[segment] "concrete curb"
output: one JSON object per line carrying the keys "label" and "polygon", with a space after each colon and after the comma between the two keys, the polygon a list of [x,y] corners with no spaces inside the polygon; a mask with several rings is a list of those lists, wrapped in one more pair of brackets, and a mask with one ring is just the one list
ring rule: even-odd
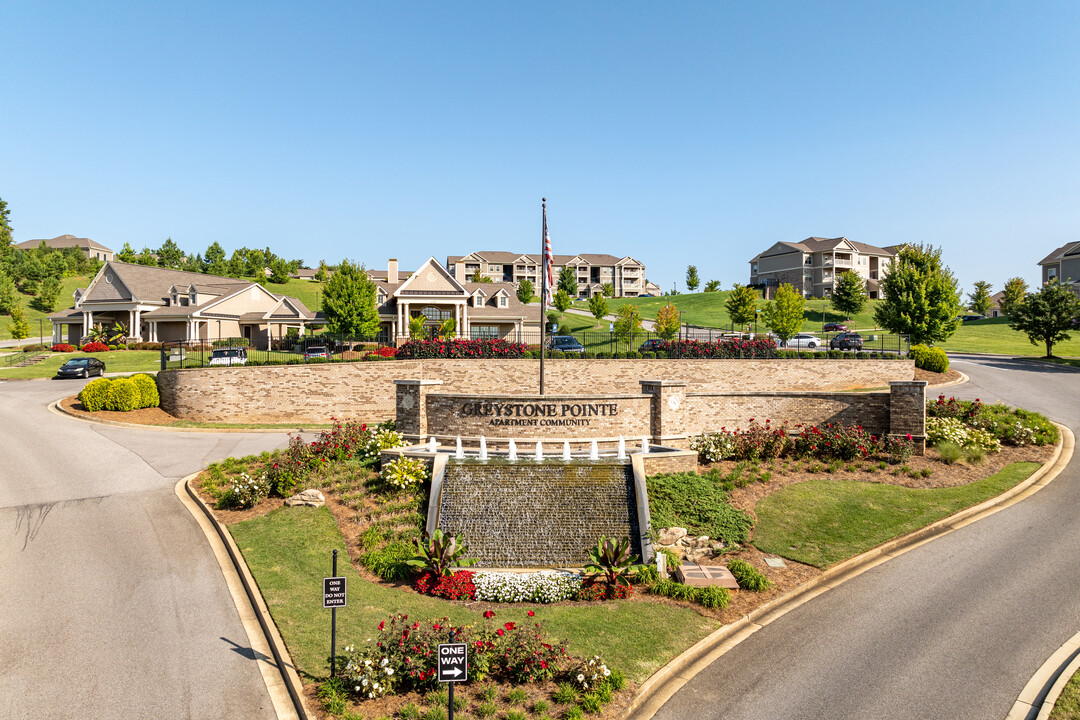
{"label": "concrete curb", "polygon": [[322,429],[316,429],[306,430],[302,428],[253,428],[249,429],[237,428],[182,428],[167,426],[159,426],[125,422],[106,419],[90,418],[71,412],[60,405],[60,399],[48,405],[50,410],[84,422],[134,429],[140,429],[159,432],[221,433],[275,433],[282,434],[322,432]]}
{"label": "concrete curb", "polygon": [[955,380],[939,385],[927,386],[927,390],[951,387],[965,383],[970,380],[969,376],[961,371],[957,370],[961,377]]}
{"label": "concrete curb", "polygon": [[1014,704],[1005,720],[1025,720],[1029,718],[1036,720],[1047,720],[1065,686],[1080,669],[1080,633],[1077,633],[1052,654],[1032,677]]}
{"label": "concrete curb", "polygon": [[194,473],[180,480],[173,489],[199,524],[215,554],[256,657],[261,655],[259,667],[279,720],[309,720],[313,716],[304,702],[303,685],[254,579],[233,539],[189,484],[199,473]]}
{"label": "concrete curb", "polygon": [[632,702],[626,716],[627,720],[649,720],[680,689],[698,673],[755,632],[821,594],[889,560],[1019,502],[1049,484],[1065,467],[1071,459],[1075,448],[1075,438],[1068,428],[1056,423],[1061,435],[1052,457],[1028,478],[1003,494],[882,545],[830,568],[821,575],[758,608],[742,618],[718,629],[672,660],[645,681]]}

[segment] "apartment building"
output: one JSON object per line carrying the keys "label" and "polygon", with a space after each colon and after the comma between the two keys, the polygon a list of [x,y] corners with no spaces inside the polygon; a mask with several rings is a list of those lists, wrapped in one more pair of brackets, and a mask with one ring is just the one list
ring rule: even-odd
{"label": "apartment building", "polygon": [[881,297],[879,282],[892,263],[895,251],[849,240],[845,237],[831,238],[810,237],[800,242],[779,242],[750,260],[750,286],[777,286],[786,282],[807,297],[829,297],[835,287],[838,273],[851,270],[865,279],[868,295],[873,299]]}
{"label": "apartment building", "polygon": [[1041,280],[1044,285],[1054,278],[1080,295],[1080,242],[1075,241],[1058,248],[1038,263],[1041,270]]}
{"label": "apartment building", "polygon": [[[614,297],[636,297],[646,293],[645,265],[630,256],[619,258],[612,255],[587,253],[578,255],[553,255],[553,275],[556,279],[563,267],[571,266],[575,270],[578,288],[577,297],[590,297],[601,292],[602,285],[610,283],[614,288]],[[525,279],[531,281],[538,294],[540,287],[542,262],[539,255],[522,254],[502,251],[479,251],[463,256],[448,256],[446,266],[458,282],[466,282],[479,275],[495,281],[518,284]]]}
{"label": "apartment building", "polygon": [[114,251],[97,242],[87,238],[78,238],[68,233],[51,239],[36,239],[22,242],[14,245],[15,248],[27,250],[38,248],[40,244],[44,243],[46,247],[53,249],[77,248],[89,259],[96,259],[107,262],[115,259]]}

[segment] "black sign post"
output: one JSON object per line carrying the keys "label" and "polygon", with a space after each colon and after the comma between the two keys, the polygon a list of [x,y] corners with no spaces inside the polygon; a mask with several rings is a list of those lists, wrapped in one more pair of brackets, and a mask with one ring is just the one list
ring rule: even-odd
{"label": "black sign post", "polygon": [[448,690],[448,698],[449,720],[453,720],[454,714],[454,683],[467,681],[468,675],[468,658],[467,643],[455,643],[455,634],[452,629],[449,636],[449,643],[437,645],[437,678],[439,682],[449,683]]}
{"label": "black sign post", "polygon": [[347,595],[346,578],[337,576],[337,560],[338,550],[334,549],[333,553],[332,568],[332,577],[323,578],[323,607],[332,609],[331,634],[331,664],[330,673],[331,677],[335,677],[336,657],[336,608],[341,607],[346,607],[346,599]]}

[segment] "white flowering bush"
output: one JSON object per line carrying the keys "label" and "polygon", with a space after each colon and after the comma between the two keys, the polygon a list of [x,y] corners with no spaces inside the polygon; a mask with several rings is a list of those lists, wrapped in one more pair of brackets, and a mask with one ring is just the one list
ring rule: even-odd
{"label": "white flowering bush", "polygon": [[270,491],[270,485],[266,472],[256,476],[248,475],[245,471],[233,483],[231,488],[222,499],[223,505],[245,508],[250,508],[257,504],[260,500],[268,496]]}
{"label": "white flowering bush", "polygon": [[353,646],[346,646],[345,653],[347,661],[341,676],[347,688],[357,696],[364,699],[372,699],[393,693],[396,681],[394,669],[389,659],[378,652],[378,648],[370,648],[357,652]]}
{"label": "white flowering bush", "polygon": [[735,453],[736,448],[735,439],[732,435],[724,432],[696,435],[690,438],[690,449],[698,453],[700,461],[704,463],[714,463],[732,457]]}
{"label": "white flowering bush", "polygon": [[529,573],[518,573],[479,571],[474,573],[472,578],[476,591],[476,600],[506,603],[522,602],[551,603],[573,598],[581,587],[582,579],[578,574],[562,571],[544,571]]}
{"label": "white flowering bush", "polygon": [[382,467],[381,476],[384,481],[393,486],[402,489],[408,488],[421,483],[428,478],[428,471],[426,463],[422,459],[414,458],[400,457],[387,463]]}
{"label": "white flowering bush", "polygon": [[1001,445],[997,438],[988,431],[966,425],[956,418],[944,417],[928,417],[926,421],[927,441],[929,445],[936,445],[942,442],[950,442],[962,447],[969,448],[976,447],[988,452],[999,452]]}
{"label": "white flowering bush", "polygon": [[405,446],[407,444],[401,434],[394,430],[383,425],[379,425],[375,430],[371,431],[369,437],[359,453],[360,459],[367,461],[377,461],[382,450]]}
{"label": "white flowering bush", "polygon": [[578,686],[583,690],[595,689],[608,683],[611,673],[599,654],[587,660],[582,660],[576,668],[571,669],[570,674]]}

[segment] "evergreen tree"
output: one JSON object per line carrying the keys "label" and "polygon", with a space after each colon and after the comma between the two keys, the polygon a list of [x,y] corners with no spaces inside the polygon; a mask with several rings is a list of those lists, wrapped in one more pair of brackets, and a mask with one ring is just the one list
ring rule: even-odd
{"label": "evergreen tree", "polygon": [[875,308],[874,316],[878,325],[895,333],[908,335],[912,344],[931,345],[935,342],[942,342],[955,333],[960,324],[958,317],[963,310],[956,281],[950,269],[941,262],[941,251],[932,246],[906,245],[899,252],[881,282],[881,289],[885,299]]}
{"label": "evergreen tree", "polygon": [[988,314],[992,303],[990,290],[992,286],[989,282],[983,281],[978,281],[974,283],[974,291],[968,297],[970,309],[975,313],[986,316]]}
{"label": "evergreen tree", "polygon": [[182,267],[184,260],[184,253],[169,236],[156,252],[157,256],[157,262],[160,267],[178,269]]}
{"label": "evergreen tree", "polygon": [[280,284],[286,284],[289,280],[289,263],[277,257],[272,263],[270,268],[272,273],[269,279],[271,283]]}
{"label": "evergreen tree", "polygon": [[569,298],[576,298],[578,295],[578,286],[576,276],[576,271],[573,267],[565,266],[559,272],[556,285],[557,289],[563,290]]}
{"label": "evergreen tree", "polygon": [[1003,314],[1007,316],[1010,315],[1010,307],[1023,300],[1028,288],[1026,281],[1019,277],[1014,277],[1007,280],[1003,288],[1003,296],[1000,304],[1000,308]]}
{"label": "evergreen tree", "polygon": [[123,247],[116,255],[116,259],[121,262],[128,263],[135,263],[137,258],[137,254],[128,242],[125,242]]}
{"label": "evergreen tree", "polygon": [[24,339],[30,336],[31,329],[24,316],[22,308],[20,304],[16,304],[11,313],[11,323],[10,330],[12,338],[17,340]]}
{"label": "evergreen tree", "polygon": [[243,276],[246,270],[246,261],[243,251],[238,249],[232,253],[227,264],[227,276],[234,278],[239,278]]}
{"label": "evergreen tree", "polygon": [[[212,275],[224,276],[227,272],[227,268],[226,253],[219,243],[215,241],[212,245],[208,247],[207,252],[204,257],[205,273]],[[262,274],[261,267],[258,274]]]}
{"label": "evergreen tree", "polygon": [[153,253],[148,247],[144,247],[143,249],[136,258],[135,263],[146,266],[157,266],[158,262]]}
{"label": "evergreen tree", "polygon": [[753,322],[756,317],[758,296],[755,289],[736,283],[725,302],[725,307],[734,327],[741,327]]}
{"label": "evergreen tree", "polygon": [[1047,283],[1036,293],[1027,293],[1022,300],[1011,305],[1009,313],[1010,327],[1026,334],[1033,345],[1043,342],[1046,350],[1046,357],[1051,357],[1054,344],[1070,339],[1069,331],[1080,328],[1080,299],[1067,287],[1062,285],[1055,279]]}
{"label": "evergreen tree", "polygon": [[8,209],[6,201],[0,199],[0,262],[3,262],[13,251],[13,230],[9,222],[10,212]]}
{"label": "evergreen tree", "polygon": [[523,278],[518,285],[516,292],[517,298],[524,304],[531,303],[534,293],[534,288],[532,282]]}
{"label": "evergreen tree", "polygon": [[372,339],[378,333],[379,319],[376,304],[376,286],[363,267],[344,259],[335,275],[328,280],[321,298],[322,309],[327,318],[329,332]]}
{"label": "evergreen tree", "polygon": [[61,289],[61,282],[56,276],[48,276],[40,285],[36,301],[37,308],[44,312],[52,312],[55,308]]}
{"label": "evergreen tree", "polygon": [[607,301],[603,294],[595,294],[588,300],[589,309],[591,313],[597,321],[597,327],[599,327],[600,323],[609,310]]}
{"label": "evergreen tree", "polygon": [[655,332],[663,339],[670,340],[674,338],[678,333],[681,326],[679,311],[675,305],[668,303],[659,310],[654,324]]}
{"label": "evergreen tree", "polygon": [[708,293],[716,292],[720,291],[721,285],[720,281],[715,279],[707,281],[703,291]]}
{"label": "evergreen tree", "polygon": [[0,315],[10,315],[14,309],[18,304],[19,300],[15,282],[5,273],[0,270]]}
{"label": "evergreen tree", "polygon": [[863,308],[868,300],[868,295],[864,279],[858,273],[848,270],[838,273],[835,287],[831,296],[830,301],[834,308],[845,315],[849,321],[852,314],[858,314]]}
{"label": "evergreen tree", "polygon": [[695,292],[699,286],[700,280],[697,268],[693,265],[688,265],[686,272],[686,286],[689,292]]}
{"label": "evergreen tree", "polygon": [[766,326],[784,342],[796,334],[802,327],[804,316],[805,298],[795,290],[790,284],[785,283],[780,285],[773,300],[766,305],[762,317]]}

